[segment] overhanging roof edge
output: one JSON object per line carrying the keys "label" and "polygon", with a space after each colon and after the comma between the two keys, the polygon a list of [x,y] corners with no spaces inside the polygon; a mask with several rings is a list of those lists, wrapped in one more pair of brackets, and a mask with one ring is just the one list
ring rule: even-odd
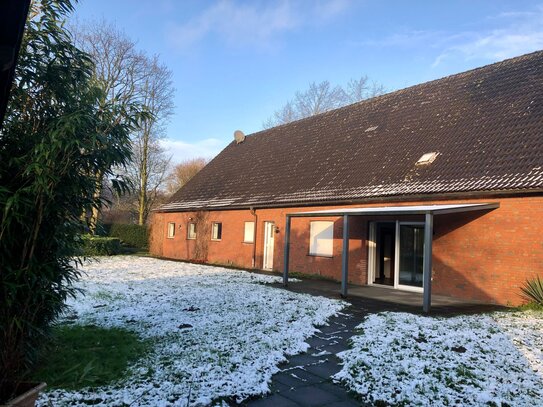
{"label": "overhanging roof edge", "polygon": [[433,212],[436,215],[455,213],[459,213],[473,211],[487,210],[491,210],[499,208],[500,204],[498,203],[486,203],[484,204],[476,204],[472,206],[464,206],[459,208],[443,209],[439,209]]}
{"label": "overhanging roof edge", "polygon": [[475,204],[471,203],[459,204],[430,205],[412,206],[395,206],[377,207],[355,208],[347,208],[335,210],[327,210],[307,212],[287,213],[286,216],[291,217],[311,217],[342,216],[346,215],[359,216],[368,216],[373,215],[378,216],[389,215],[393,216],[400,215],[421,215],[430,214],[439,215],[464,212],[486,210],[492,210],[497,208],[501,205],[497,203],[487,203]]}

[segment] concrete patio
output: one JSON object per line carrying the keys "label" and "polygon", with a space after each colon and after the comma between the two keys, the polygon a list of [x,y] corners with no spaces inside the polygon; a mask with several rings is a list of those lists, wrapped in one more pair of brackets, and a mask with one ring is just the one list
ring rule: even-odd
{"label": "concrete patio", "polygon": [[[348,284],[348,296],[345,299],[355,307],[360,307],[371,312],[388,311],[402,311],[416,313],[423,313],[423,293],[398,290],[381,286],[363,286]],[[440,295],[431,294],[431,315],[450,315],[486,312],[505,308],[500,306],[472,300],[466,300]],[[315,278],[303,278],[298,282],[290,282],[286,289],[291,291],[323,296],[331,298],[341,298],[341,283],[333,281]],[[279,287],[284,287],[280,284],[275,285]]]}

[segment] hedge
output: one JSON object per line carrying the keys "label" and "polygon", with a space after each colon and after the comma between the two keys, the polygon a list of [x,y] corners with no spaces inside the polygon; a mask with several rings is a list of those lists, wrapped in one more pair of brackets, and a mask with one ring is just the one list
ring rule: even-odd
{"label": "hedge", "polygon": [[148,231],[146,225],[122,224],[107,224],[103,226],[109,237],[115,237],[120,239],[125,245],[136,248],[141,249],[146,249],[148,246]]}
{"label": "hedge", "polygon": [[85,235],[81,237],[83,241],[83,251],[82,255],[87,256],[102,256],[107,255],[107,256],[119,254],[123,251],[122,250],[120,239],[111,237],[103,237],[97,236]]}

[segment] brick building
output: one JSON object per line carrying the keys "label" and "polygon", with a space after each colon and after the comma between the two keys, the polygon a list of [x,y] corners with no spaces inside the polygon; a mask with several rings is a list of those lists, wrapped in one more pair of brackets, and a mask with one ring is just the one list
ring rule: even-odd
{"label": "brick building", "polygon": [[247,136],[239,136],[152,216],[150,253],[165,258],[194,260],[252,268],[312,274],[362,285],[367,284],[450,296],[506,304],[520,303],[519,288],[526,280],[543,274],[543,52],[537,52],[391,93]]}

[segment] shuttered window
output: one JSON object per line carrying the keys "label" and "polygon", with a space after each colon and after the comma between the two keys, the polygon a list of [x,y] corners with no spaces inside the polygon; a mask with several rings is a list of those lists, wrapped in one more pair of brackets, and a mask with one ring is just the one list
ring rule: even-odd
{"label": "shuttered window", "polygon": [[312,221],[310,224],[310,246],[309,253],[310,255],[331,257],[333,254],[333,227],[334,223],[331,221]]}
{"label": "shuttered window", "polygon": [[254,237],[255,223],[253,222],[245,222],[244,231],[244,240],[242,240],[246,243],[254,243]]}

